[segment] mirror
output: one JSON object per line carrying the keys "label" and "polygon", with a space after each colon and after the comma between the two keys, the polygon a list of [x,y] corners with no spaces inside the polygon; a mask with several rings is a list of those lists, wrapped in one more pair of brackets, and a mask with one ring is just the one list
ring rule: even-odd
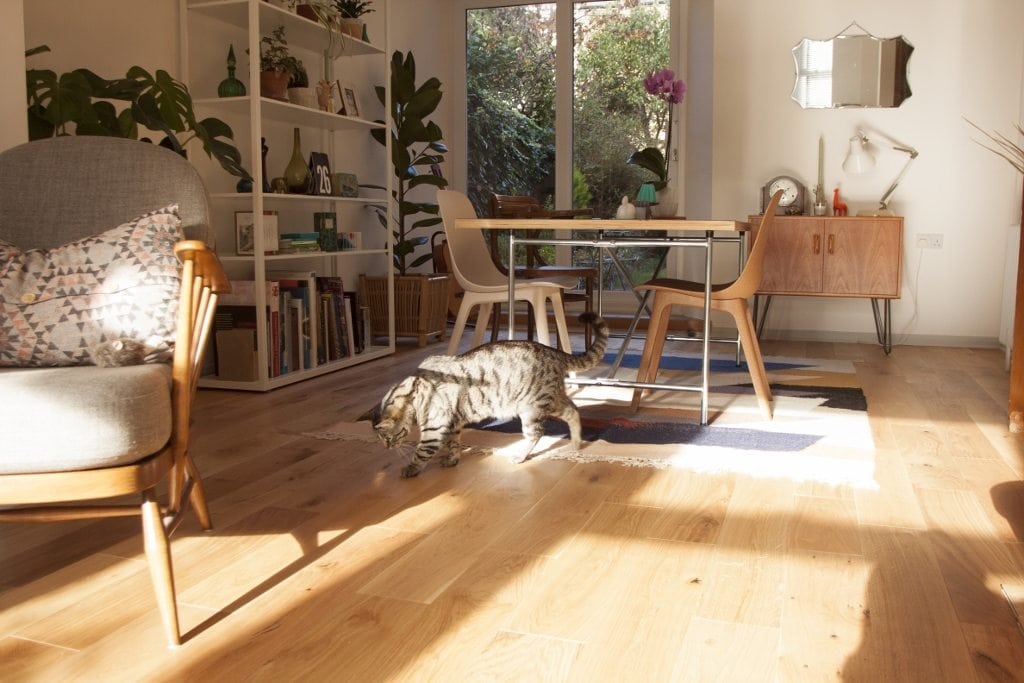
{"label": "mirror", "polygon": [[792,50],[795,62],[796,78],[791,97],[804,108],[881,107],[897,107],[912,94],[907,79],[907,64],[914,47],[902,36],[891,38],[879,38],[869,34],[847,34],[843,33],[827,40],[802,39]]}

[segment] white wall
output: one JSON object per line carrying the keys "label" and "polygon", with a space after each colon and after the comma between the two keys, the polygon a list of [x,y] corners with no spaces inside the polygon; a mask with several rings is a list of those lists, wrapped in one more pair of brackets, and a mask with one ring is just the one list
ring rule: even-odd
{"label": "white wall", "polygon": [[24,54],[25,48],[23,25],[23,11],[22,0],[8,0],[0,4],[0,91],[11,94],[0,101],[0,151],[28,140],[25,98]]}
{"label": "white wall", "polygon": [[87,68],[106,78],[122,77],[130,66],[138,65],[152,72],[158,69],[165,69],[173,76],[180,78],[178,0],[147,0],[143,2],[128,0],[90,0],[86,2],[68,2],[64,0],[33,0],[24,3],[25,43],[29,48],[46,43],[52,51],[29,59],[29,67],[54,69],[59,73],[81,67]]}
{"label": "white wall", "polygon": [[[903,298],[894,304],[894,332],[914,343],[992,343],[998,336],[1006,229],[1020,220],[1021,178],[1003,161],[974,143],[964,116],[988,129],[1012,132],[1012,123],[1024,119],[1024,3],[1014,0],[862,0],[855,8],[845,0],[791,0],[783,6],[742,0],[715,0],[711,64],[713,108],[704,130],[689,121],[689,135],[711,136],[712,143],[710,206],[712,215],[741,217],[758,210],[760,185],[777,173],[792,173],[814,186],[819,134],[826,140],[826,188],[838,185],[853,210],[872,207],[906,159],[897,153],[881,158],[874,174],[864,177],[845,176],[840,167],[849,137],[858,126],[870,127],[915,147],[921,152],[890,204],[907,219]],[[29,65],[64,70],[84,65],[104,75],[122,72],[130,63],[179,73],[177,0],[92,0],[88,3],[35,0],[25,4],[25,45],[49,44],[53,53],[32,58]],[[913,96],[897,109],[803,110],[789,98],[793,79],[792,46],[804,37],[828,38],[854,21],[878,36],[904,35],[915,48],[908,71]],[[420,78],[437,74],[446,93],[435,119],[445,132],[454,130],[454,76],[460,55],[451,50],[456,24],[449,0],[391,0],[391,49],[414,50]],[[779,297],[773,303],[767,336],[871,340],[874,321],[866,301]],[[0,112],[0,128],[6,132],[23,120],[23,98]],[[912,247],[917,232],[943,233],[944,249],[923,251]],[[21,63],[5,41],[0,64],[20,77]],[[687,82],[702,83],[693,55],[689,56]],[[700,96],[691,89],[688,101]],[[706,10],[706,0],[695,5]]]}
{"label": "white wall", "polygon": [[[1008,164],[974,143],[964,116],[985,128],[1013,132],[1012,123],[1021,119],[1021,81],[1024,64],[1024,3],[1001,0],[912,0],[899,3],[865,0],[854,6],[843,0],[790,0],[782,13],[777,5],[736,0],[716,0],[714,23],[713,213],[723,216],[742,216],[759,210],[759,187],[779,172],[794,174],[812,187],[816,181],[818,136],[824,135],[826,147],[825,187],[830,190],[837,185],[853,210],[872,207],[907,159],[898,152],[879,157],[875,172],[862,178],[844,174],[841,167],[850,136],[858,126],[869,127],[919,149],[920,155],[889,204],[906,218],[903,298],[894,304],[893,321],[896,340],[906,333],[914,343],[992,342],[998,335],[1006,229],[1020,218],[1020,179]],[[898,109],[803,110],[789,98],[793,82],[792,48],[802,37],[828,38],[854,21],[882,38],[902,34],[915,48],[908,67],[912,96]],[[874,329],[870,308],[866,301],[780,297],[773,302],[766,335],[811,338],[858,338]],[[920,250],[913,246],[917,232],[942,233],[943,250]]]}

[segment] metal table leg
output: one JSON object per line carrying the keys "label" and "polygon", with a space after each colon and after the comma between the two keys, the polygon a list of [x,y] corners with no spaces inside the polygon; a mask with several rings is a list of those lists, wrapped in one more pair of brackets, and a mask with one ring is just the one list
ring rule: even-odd
{"label": "metal table leg", "polygon": [[891,326],[891,299],[883,299],[883,310],[880,314],[877,298],[872,298],[871,301],[875,322],[877,339],[886,354],[890,354],[892,349]]}

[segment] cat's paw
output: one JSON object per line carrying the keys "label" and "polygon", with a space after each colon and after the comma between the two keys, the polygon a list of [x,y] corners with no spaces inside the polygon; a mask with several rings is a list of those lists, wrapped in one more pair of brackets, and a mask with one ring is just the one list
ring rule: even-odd
{"label": "cat's paw", "polygon": [[414,464],[410,464],[401,469],[401,476],[404,478],[410,478],[415,477],[421,472],[422,468],[421,466]]}
{"label": "cat's paw", "polygon": [[517,454],[510,458],[510,461],[514,464],[521,464],[525,462],[529,457],[530,453],[523,453],[521,454]]}
{"label": "cat's paw", "polygon": [[445,457],[441,460],[441,465],[444,467],[454,467],[458,465],[460,461],[460,456],[456,454],[452,454]]}

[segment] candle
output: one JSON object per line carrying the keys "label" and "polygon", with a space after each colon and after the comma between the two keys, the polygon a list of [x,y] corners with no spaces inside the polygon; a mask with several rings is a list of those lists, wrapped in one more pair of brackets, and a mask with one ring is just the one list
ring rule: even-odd
{"label": "candle", "polygon": [[819,136],[818,172],[818,187],[823,191],[824,184],[823,181],[824,146],[823,136]]}

